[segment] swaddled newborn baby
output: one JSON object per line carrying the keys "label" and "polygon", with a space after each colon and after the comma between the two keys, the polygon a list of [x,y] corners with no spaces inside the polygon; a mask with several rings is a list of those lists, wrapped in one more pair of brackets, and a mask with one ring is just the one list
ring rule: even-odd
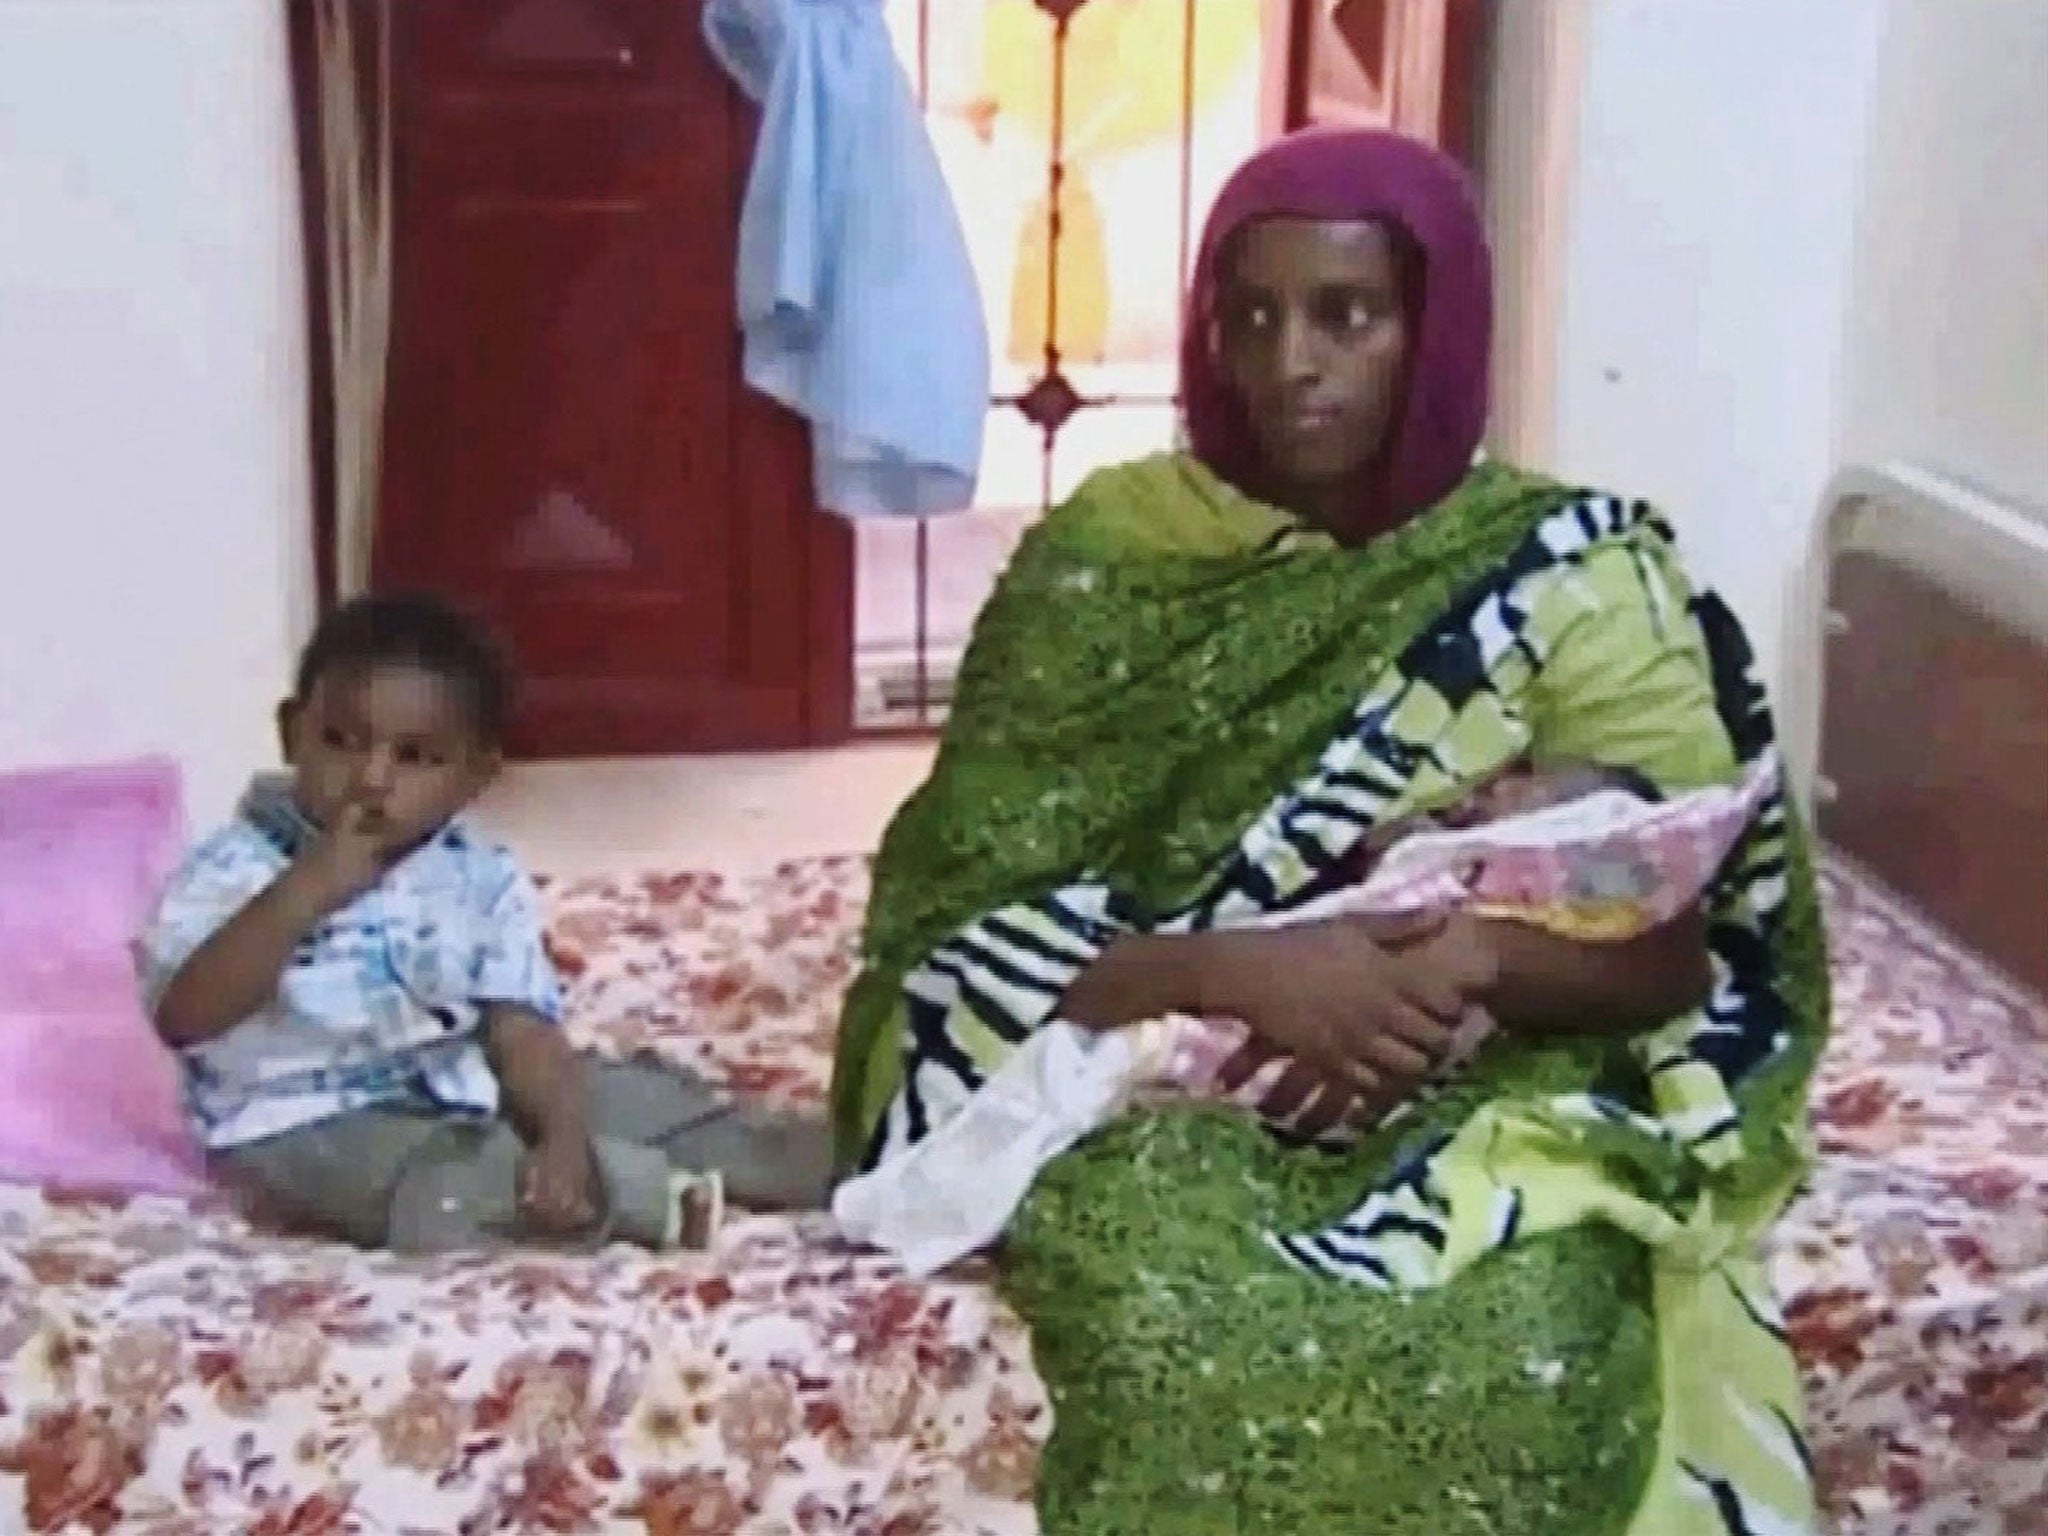
{"label": "swaddled newborn baby", "polygon": [[[1480,913],[1510,917],[1583,939],[1617,939],[1644,932],[1642,904],[1653,901],[1671,873],[1657,864],[1657,850],[1643,843],[1630,808],[1663,804],[1664,797],[1647,777],[1633,769],[1586,763],[1560,763],[1537,767],[1519,760],[1448,806],[1398,819],[1368,834],[1341,863],[1293,904],[1292,922],[1307,908],[1327,913],[1330,895],[1378,886],[1384,899],[1372,903],[1372,911],[1430,906],[1429,894]],[[1522,835],[1486,836],[1481,830],[1520,820]],[[1340,896],[1336,904],[1343,910],[1358,909]],[[1453,893],[1445,877],[1454,877],[1461,888]],[[1610,836],[1599,835],[1603,821],[1610,824]],[[1569,805],[1579,810],[1545,816]],[[1459,868],[1460,852],[1471,860]]]}
{"label": "swaddled newborn baby", "polygon": [[[1590,942],[1619,942],[1659,928],[1696,904],[1778,776],[1775,760],[1767,757],[1740,784],[1665,798],[1638,772],[1592,764],[1512,765],[1445,808],[1387,823],[1287,905],[1256,920],[1260,926],[1287,926],[1347,915],[1453,909],[1520,922]],[[1229,1066],[1252,1038],[1242,1021],[1172,1015],[1100,1034],[1054,1020],[1028,1039],[953,1117],[900,1155],[839,1187],[832,1208],[849,1237],[894,1251],[915,1274],[928,1273],[998,1238],[1040,1168],[1133,1105],[1233,1102],[1256,1114],[1289,1061],[1275,1057],[1244,1082],[1229,1085]],[[1455,1041],[1441,1069],[1454,1072],[1481,1042],[1491,1022],[1476,1015]],[[1330,1139],[1353,1140],[1365,1127],[1352,1124]]]}
{"label": "swaddled newborn baby", "polygon": [[[1655,785],[1637,770],[1587,763],[1532,764],[1518,760],[1447,806],[1394,820],[1366,835],[1346,857],[1262,925],[1287,926],[1355,913],[1462,908],[1478,916],[1507,918],[1588,942],[1618,941],[1638,935],[1679,914],[1687,901],[1656,902],[1660,887],[1673,884],[1655,855],[1624,827],[1603,838],[1595,832],[1601,817],[1627,816],[1626,805],[1651,806],[1665,799]],[[1228,1064],[1248,1042],[1249,1032],[1239,1021],[1172,1016],[1144,1025],[1139,1070],[1146,1080],[1136,1095],[1149,1104],[1227,1099],[1258,1111],[1290,1062],[1274,1057],[1238,1086],[1225,1087]],[[1462,1066],[1490,1029],[1490,1020],[1476,1016],[1456,1037],[1442,1066],[1445,1073]],[[1324,1144],[1354,1141],[1364,1128],[1353,1122],[1317,1137]],[[1490,837],[1479,831],[1520,819],[1523,837]],[[1538,815],[1569,804],[1581,807],[1569,820]]]}

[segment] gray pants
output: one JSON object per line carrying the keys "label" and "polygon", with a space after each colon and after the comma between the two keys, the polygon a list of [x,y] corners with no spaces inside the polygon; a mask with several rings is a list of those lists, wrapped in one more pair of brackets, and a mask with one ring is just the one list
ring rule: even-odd
{"label": "gray pants", "polygon": [[[377,1108],[348,1113],[213,1157],[222,1179],[254,1196],[264,1214],[288,1226],[368,1247],[418,1254],[551,1242],[526,1227],[519,1203],[519,1171],[527,1148],[503,1119],[478,1120],[413,1108]],[[619,1063],[584,1057],[590,1129],[603,1192],[602,1219],[578,1247],[619,1240],[657,1248],[672,1231],[678,1172],[719,1171],[731,1202],[752,1209],[810,1209],[823,1201],[830,1170],[830,1136],[824,1122],[751,1110],[721,1098],[695,1077],[646,1058]]]}

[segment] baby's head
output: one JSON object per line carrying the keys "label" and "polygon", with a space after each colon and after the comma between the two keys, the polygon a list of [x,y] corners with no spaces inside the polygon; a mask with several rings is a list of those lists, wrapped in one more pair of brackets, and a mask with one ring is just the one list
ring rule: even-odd
{"label": "baby's head", "polygon": [[421,841],[462,810],[490,783],[499,768],[512,688],[508,663],[485,630],[441,600],[430,596],[361,597],[339,606],[321,621],[300,658],[293,694],[278,710],[285,757],[294,771],[299,807],[316,823],[328,827],[351,802],[360,803],[388,847],[399,850]]}
{"label": "baby's head", "polygon": [[1519,761],[1470,792],[1457,824],[1472,825],[1530,813],[1604,791],[1619,791],[1652,804],[1664,798],[1653,782],[1635,769],[1581,762],[1553,762],[1541,766]]}

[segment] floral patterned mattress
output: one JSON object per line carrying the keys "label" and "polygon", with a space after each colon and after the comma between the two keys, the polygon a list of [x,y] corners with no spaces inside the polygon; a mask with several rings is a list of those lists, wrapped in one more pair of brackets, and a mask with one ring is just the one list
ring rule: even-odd
{"label": "floral patterned mattress", "polygon": [[[125,1536],[393,1536],[646,1532],[650,1536],[965,1536],[1033,1530],[1029,1491],[1050,1419],[1022,1329],[974,1275],[913,1284],[880,1259],[844,1251],[816,1221],[742,1220],[709,1256],[399,1260],[257,1233],[227,1209],[0,1188],[0,1533],[120,1532]],[[1823,1161],[1811,1191],[1777,1235],[1773,1262],[1812,1390],[1815,1456],[1842,1536],[2048,1532],[2048,1019],[1868,885],[1839,868],[1828,875],[1841,1015],[1815,1110]],[[661,1049],[743,1092],[819,1106],[836,1000],[849,976],[866,869],[853,859],[795,863],[756,881],[705,875],[575,883],[552,891],[555,941],[581,1032],[603,1050]]]}

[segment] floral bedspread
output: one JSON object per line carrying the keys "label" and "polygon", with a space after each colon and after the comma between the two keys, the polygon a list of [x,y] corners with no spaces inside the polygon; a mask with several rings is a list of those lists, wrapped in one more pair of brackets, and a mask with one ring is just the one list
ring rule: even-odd
{"label": "floral bedspread", "polygon": [[[973,1279],[911,1284],[884,1261],[842,1250],[818,1224],[766,1218],[736,1222],[711,1256],[663,1259],[619,1247],[598,1256],[405,1261],[256,1232],[231,1212],[146,1199],[119,1203],[0,1187],[0,1533],[122,1532],[122,1536],[612,1536],[1006,1535],[1035,1529],[1029,1499],[1049,1418],[1021,1326]],[[836,999],[848,979],[866,867],[853,860],[809,862],[748,883],[701,876],[573,885],[552,892],[556,956],[571,985],[571,1014],[587,1042],[606,1050],[662,1049],[737,1089],[820,1107]]]}
{"label": "floral bedspread", "polygon": [[1880,890],[1839,864],[1825,873],[1836,989],[1836,1031],[1818,1083],[1813,1119],[1819,1162],[1807,1194],[1775,1234],[1773,1270],[1796,1349],[1807,1370],[1813,1443],[1822,1488],[1842,1536],[2041,1536],[2048,1531],[2048,1011],[1963,954]]}
{"label": "floral bedspread", "polygon": [[[708,1256],[399,1260],[258,1233],[227,1209],[0,1188],[0,1533],[122,1532],[124,1536],[382,1536],[647,1533],[651,1536],[962,1536],[1031,1531],[1030,1490],[1050,1418],[1021,1327],[972,1276],[913,1284],[881,1260],[844,1251],[817,1222],[745,1219]],[[1841,1016],[1815,1113],[1822,1163],[1809,1194],[1777,1235],[1774,1264],[1812,1389],[1815,1455],[1842,1536],[2048,1533],[2048,1016],[1945,947],[1888,899],[1839,869],[1829,874]],[[604,1050],[660,1049],[740,1091],[819,1107],[836,998],[848,979],[866,872],[858,859],[795,863],[757,881],[702,875],[575,883],[552,891],[554,941],[583,1038]]]}

